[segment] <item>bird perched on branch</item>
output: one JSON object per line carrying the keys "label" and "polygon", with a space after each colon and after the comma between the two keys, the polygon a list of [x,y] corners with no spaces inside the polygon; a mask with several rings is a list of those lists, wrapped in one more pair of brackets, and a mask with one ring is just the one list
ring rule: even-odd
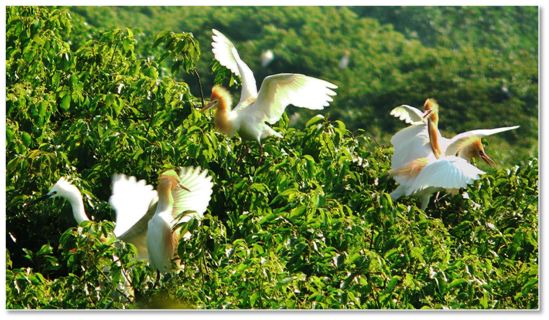
{"label": "bird perched on branch", "polygon": [[[171,261],[174,256],[176,244],[168,240],[178,239],[178,231],[172,231],[177,216],[183,213],[188,212],[180,221],[185,222],[193,218],[201,218],[206,210],[212,193],[212,182],[206,171],[199,168],[184,167],[177,169],[178,173],[174,170],[167,171],[160,175],[158,188],[156,192],[151,185],[146,184],[145,180],[141,180],[121,174],[114,175],[112,179],[112,193],[109,202],[116,212],[116,219],[114,233],[117,238],[135,245],[140,259],[148,260],[152,267],[160,271],[170,271]],[[78,224],[89,219],[85,211],[81,193],[77,188],[65,178],[60,178],[45,196],[39,199],[58,197],[68,200],[72,208],[74,218]]]}
{"label": "bird perched on branch", "polygon": [[442,137],[438,128],[438,104],[432,99],[426,99],[423,113],[417,109],[406,105],[392,109],[391,114],[412,125],[400,131],[392,137],[391,142],[395,150],[393,155],[390,173],[399,185],[391,194],[392,199],[396,200],[402,196],[414,195],[420,197],[422,210],[426,208],[432,194],[438,191],[445,190],[452,193],[466,186],[485,173],[470,163],[473,158],[480,158],[490,166],[494,166],[495,162],[487,155],[481,142],[481,138],[498,133],[518,128],[518,126],[489,129],[472,130],[457,135],[450,139]]}
{"label": "bird perched on branch", "polygon": [[[158,197],[158,201],[154,215],[148,222],[147,239],[147,246],[149,254],[149,262],[151,266],[161,272],[167,272],[172,270],[172,261],[176,255],[176,251],[180,236],[179,229],[175,228],[177,222],[185,222],[189,221],[193,218],[201,218],[206,210],[210,200],[212,192],[212,186],[211,177],[207,176],[207,171],[199,168],[186,167],[178,169],[179,173],[174,170],[168,170],[159,176],[157,189]],[[187,233],[182,237],[189,238],[191,234]],[[181,213],[185,215],[177,220]],[[176,260],[176,264],[179,265],[179,260]]]}
{"label": "bird perched on branch", "polygon": [[212,45],[215,58],[221,64],[241,79],[242,86],[240,100],[232,110],[232,99],[230,93],[220,86],[213,86],[210,101],[202,110],[205,111],[211,108],[217,108],[215,119],[216,126],[222,133],[231,136],[237,132],[244,139],[257,141],[260,146],[260,152],[262,156],[262,140],[270,136],[281,137],[279,133],[272,129],[268,124],[275,124],[281,117],[287,106],[291,104],[298,107],[315,110],[320,110],[328,106],[334,96],[337,86],[329,82],[319,79],[300,74],[286,73],[277,74],[266,77],[263,81],[258,93],[253,73],[246,63],[242,61],[235,47],[230,40],[217,30],[213,29]]}
{"label": "bird perched on branch", "polygon": [[347,48],[344,52],[344,53],[340,59],[338,65],[339,69],[345,69],[348,67],[350,60],[350,52]]}

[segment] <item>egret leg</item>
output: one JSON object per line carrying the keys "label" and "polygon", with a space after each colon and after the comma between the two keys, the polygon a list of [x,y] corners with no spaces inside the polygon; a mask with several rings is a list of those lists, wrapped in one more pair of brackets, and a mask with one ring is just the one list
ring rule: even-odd
{"label": "egret leg", "polygon": [[259,150],[260,155],[259,162],[258,161],[258,166],[262,165],[263,159],[263,146],[261,142],[260,145],[260,152]]}
{"label": "egret leg", "polygon": [[440,191],[436,193],[434,203],[437,204],[439,200],[440,200],[444,197],[440,198],[439,199]]}

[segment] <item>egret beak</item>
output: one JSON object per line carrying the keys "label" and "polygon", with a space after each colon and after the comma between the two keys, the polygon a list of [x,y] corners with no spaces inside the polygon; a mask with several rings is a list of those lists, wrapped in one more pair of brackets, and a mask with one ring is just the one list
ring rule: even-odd
{"label": "egret beak", "polygon": [[52,197],[55,195],[55,192],[52,192],[39,197],[25,204],[25,206],[32,205],[34,205],[39,202],[43,201]]}
{"label": "egret beak", "polygon": [[218,100],[214,99],[216,100],[211,100],[206,106],[201,109],[201,112],[204,112],[212,108],[217,106],[218,102]]}
{"label": "egret beak", "polygon": [[433,110],[429,110],[425,111],[423,115],[423,119],[427,118],[428,117],[432,114]]}
{"label": "egret beak", "polygon": [[178,182],[178,186],[183,189],[189,192],[192,191],[183,185],[184,184],[179,183]]}
{"label": "egret beak", "polygon": [[483,151],[479,151],[479,157],[489,165],[489,166],[494,167],[495,167],[496,163]]}

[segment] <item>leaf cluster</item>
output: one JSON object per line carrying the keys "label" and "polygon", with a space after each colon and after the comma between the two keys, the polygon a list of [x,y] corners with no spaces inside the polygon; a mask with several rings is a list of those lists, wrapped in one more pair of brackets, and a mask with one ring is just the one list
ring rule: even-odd
{"label": "leaf cluster", "polygon": [[[148,43],[142,33],[128,28],[101,29],[88,27],[79,16],[65,9],[34,7],[9,7],[7,13],[6,207],[7,239],[7,309],[52,308],[247,308],[396,309],[443,308],[492,309],[538,308],[538,159],[528,158],[512,167],[493,170],[461,193],[440,198],[425,211],[418,209],[414,198],[393,203],[388,193],[396,186],[388,174],[392,150],[370,130],[350,130],[346,122],[321,115],[303,116],[303,128],[290,126],[291,118],[285,115],[275,127],[285,138],[264,141],[265,161],[259,165],[259,147],[215,132],[211,114],[197,111],[202,101],[192,88],[197,82],[195,71],[206,62],[218,84],[238,84],[220,65],[209,64],[202,35],[196,38],[190,33],[159,33]],[[203,219],[180,224],[181,232],[190,232],[191,238],[179,242],[177,251],[185,268],[156,278],[156,273],[136,258],[135,247],[116,239],[113,234],[114,213],[108,204],[111,176],[116,173],[133,175],[154,185],[160,171],[182,165],[204,167],[213,178],[214,188],[208,211]],[[83,193],[85,207],[93,221],[75,227],[69,204],[58,199],[31,205],[33,199],[67,174]],[[313,43],[315,19],[305,23],[302,12],[288,8],[286,14],[274,13],[267,18],[294,26],[288,32],[297,42],[295,30],[309,30],[308,37],[299,41]],[[266,27],[274,44],[280,31],[274,25]],[[143,14],[154,16],[163,9],[142,7]],[[359,23],[376,28],[386,28],[366,18]],[[229,36],[245,35],[247,28],[238,28]],[[319,69],[311,74],[325,78],[330,73]],[[255,48],[252,42],[243,45],[243,53]],[[329,9],[312,8],[312,17]],[[214,16],[233,12],[222,7]],[[356,13],[341,9],[352,20]],[[254,16],[245,23],[261,23]],[[312,64],[296,60],[304,69]],[[188,23],[202,18],[195,15]]]}

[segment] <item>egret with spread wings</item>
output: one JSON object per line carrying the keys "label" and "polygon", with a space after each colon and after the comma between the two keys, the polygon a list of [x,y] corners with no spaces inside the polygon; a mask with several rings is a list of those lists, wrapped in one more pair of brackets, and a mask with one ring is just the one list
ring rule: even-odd
{"label": "egret with spread wings", "polygon": [[242,138],[257,141],[260,145],[260,154],[262,154],[262,148],[261,141],[270,136],[281,137],[280,133],[272,129],[268,124],[275,124],[281,117],[287,106],[291,104],[298,107],[315,110],[320,110],[328,106],[335,94],[336,85],[326,81],[300,74],[286,73],[277,74],[266,77],[263,81],[258,93],[253,73],[246,63],[242,61],[235,47],[230,40],[214,28],[213,33],[213,52],[219,63],[227,68],[241,79],[242,88],[239,103],[232,109],[232,98],[229,92],[220,86],[212,87],[211,101],[202,109],[205,111],[211,108],[217,108],[215,119],[216,126],[222,133],[232,136],[237,132]]}
{"label": "egret with spread wings", "polygon": [[[178,173],[172,169],[160,175],[158,188],[157,192],[143,180],[137,181],[136,177],[117,174],[112,177],[112,193],[109,202],[116,212],[116,219],[114,233],[117,238],[135,245],[140,259],[147,260],[156,269],[160,271],[169,271],[176,244],[166,239],[179,240],[177,231],[172,231],[175,219],[180,213],[189,212],[180,222],[202,217],[207,208],[212,192],[212,182],[206,171],[199,168],[186,167],[178,169]],[[61,197],[69,201],[73,211],[73,215],[77,223],[89,220],[84,208],[82,196],[78,188],[71,183],[65,178],[61,178],[43,198]]]}
{"label": "egret with spread wings", "polygon": [[496,165],[494,161],[487,155],[481,142],[481,138],[498,133],[518,128],[518,126],[490,129],[473,130],[459,134],[450,139],[442,137],[438,129],[438,105],[433,99],[427,99],[423,113],[417,109],[409,106],[401,106],[392,110],[391,114],[412,125],[396,133],[391,140],[395,151],[393,155],[390,173],[399,185],[391,194],[394,201],[402,196],[414,195],[420,197],[422,210],[426,208],[432,193],[443,190],[450,192],[455,192],[471,183],[485,173],[470,163],[473,158],[480,158],[491,166]]}

